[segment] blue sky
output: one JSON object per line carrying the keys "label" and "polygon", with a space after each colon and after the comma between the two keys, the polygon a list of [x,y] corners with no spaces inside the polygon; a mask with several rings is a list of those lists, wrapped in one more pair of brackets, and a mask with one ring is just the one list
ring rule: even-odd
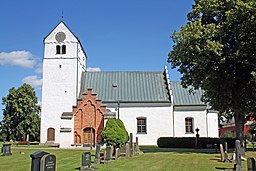
{"label": "blue sky", "polygon": [[[171,80],[179,80],[180,76],[177,71],[171,70],[170,65],[166,63],[167,56],[173,45],[170,36],[174,30],[179,30],[180,26],[185,25],[187,21],[186,16],[189,11],[191,11],[193,0],[125,0],[92,1],[86,0],[52,0],[36,1],[28,0],[24,1],[14,0],[1,1],[0,20],[0,96],[1,100],[0,109],[0,121],[2,118],[2,98],[8,94],[8,90],[12,87],[19,87],[25,82],[31,84],[35,89],[40,101],[41,100],[42,66],[44,46],[43,41],[44,37],[62,20],[80,40],[87,54],[88,58],[87,65],[93,69],[99,69],[102,71],[163,71],[164,65],[167,64],[169,68]],[[64,19],[61,18],[63,12]]]}

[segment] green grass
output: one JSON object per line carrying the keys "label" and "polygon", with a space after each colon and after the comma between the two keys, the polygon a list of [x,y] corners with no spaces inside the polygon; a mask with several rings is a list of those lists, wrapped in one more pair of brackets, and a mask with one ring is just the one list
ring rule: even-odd
{"label": "green grass", "polygon": [[[197,151],[191,152],[190,151],[186,152],[187,149],[178,150],[176,149],[169,149],[169,151],[173,150],[175,152],[158,152],[162,150],[156,147],[149,147],[147,148],[156,150],[153,152],[147,152],[142,154],[138,157],[130,158],[124,158],[124,157],[119,160],[113,161],[109,164],[103,165],[105,164],[91,164],[99,169],[96,170],[103,171],[123,171],[121,170],[130,171],[144,171],[157,170],[162,171],[166,170],[175,171],[214,171],[223,170],[226,168],[232,168],[234,163],[224,163],[219,161],[221,155],[217,154],[198,153]],[[31,154],[39,150],[47,152],[56,155],[57,161],[57,171],[77,171],[81,164],[81,159],[83,150],[74,150],[54,149],[48,148],[44,149],[40,149],[19,147],[12,147],[12,156],[0,156],[0,171],[26,171],[30,170],[31,165],[31,161],[30,154]],[[256,157],[256,152],[247,152],[245,157]],[[246,168],[246,164],[244,161],[243,164],[244,168]],[[94,155],[95,151],[91,151],[93,155]],[[92,157],[92,161],[94,160],[94,156]],[[142,147],[142,148],[146,149],[147,147]]]}

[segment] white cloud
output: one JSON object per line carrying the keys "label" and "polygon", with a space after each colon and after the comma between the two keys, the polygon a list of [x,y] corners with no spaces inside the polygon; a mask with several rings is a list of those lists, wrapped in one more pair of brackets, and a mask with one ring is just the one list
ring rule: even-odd
{"label": "white cloud", "polygon": [[3,65],[7,64],[8,65],[13,65],[26,68],[31,68],[35,66],[36,62],[36,60],[34,56],[30,52],[23,50],[25,51],[20,51],[4,52],[0,52],[0,64]]}
{"label": "white cloud", "polygon": [[98,67],[89,67],[88,66],[87,71],[92,71],[97,72],[95,71],[100,71],[102,70]]}
{"label": "white cloud", "polygon": [[42,79],[37,78],[37,76],[30,76],[23,78],[22,81],[24,83],[30,84],[32,87],[37,88],[41,88],[42,84]]}
{"label": "white cloud", "polygon": [[41,62],[37,64],[35,71],[36,74],[42,74],[43,73],[42,64]]}

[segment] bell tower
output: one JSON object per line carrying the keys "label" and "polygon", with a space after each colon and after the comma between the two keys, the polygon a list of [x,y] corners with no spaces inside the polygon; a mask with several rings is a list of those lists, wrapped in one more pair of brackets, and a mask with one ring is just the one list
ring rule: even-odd
{"label": "bell tower", "polygon": [[76,105],[77,98],[80,92],[82,72],[86,70],[86,62],[87,56],[79,40],[63,22],[61,22],[44,38],[44,47],[43,70],[42,102],[41,119],[41,125],[40,142],[43,144],[47,143],[49,145],[60,145],[60,147],[69,147],[73,142],[74,121],[72,111],[72,106]]}

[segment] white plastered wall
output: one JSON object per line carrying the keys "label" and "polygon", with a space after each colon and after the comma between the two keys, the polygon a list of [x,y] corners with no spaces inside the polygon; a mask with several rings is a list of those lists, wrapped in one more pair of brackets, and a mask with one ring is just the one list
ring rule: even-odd
{"label": "white plastered wall", "polygon": [[[157,145],[157,139],[160,137],[171,137],[173,136],[172,117],[171,107],[128,107],[124,108],[119,108],[120,118],[123,122],[129,134],[132,133],[133,135],[133,140],[135,143],[135,138],[138,137],[139,144],[142,145]],[[137,118],[139,117],[145,117],[146,119],[147,130],[147,134],[138,134],[137,131]],[[114,112],[116,110],[113,108],[107,108]]]}
{"label": "white plastered wall", "polygon": [[211,137],[219,137],[219,133],[218,124],[219,126],[218,117],[218,113],[214,112],[216,113],[212,112],[210,112],[207,114],[208,130],[208,136]]}

